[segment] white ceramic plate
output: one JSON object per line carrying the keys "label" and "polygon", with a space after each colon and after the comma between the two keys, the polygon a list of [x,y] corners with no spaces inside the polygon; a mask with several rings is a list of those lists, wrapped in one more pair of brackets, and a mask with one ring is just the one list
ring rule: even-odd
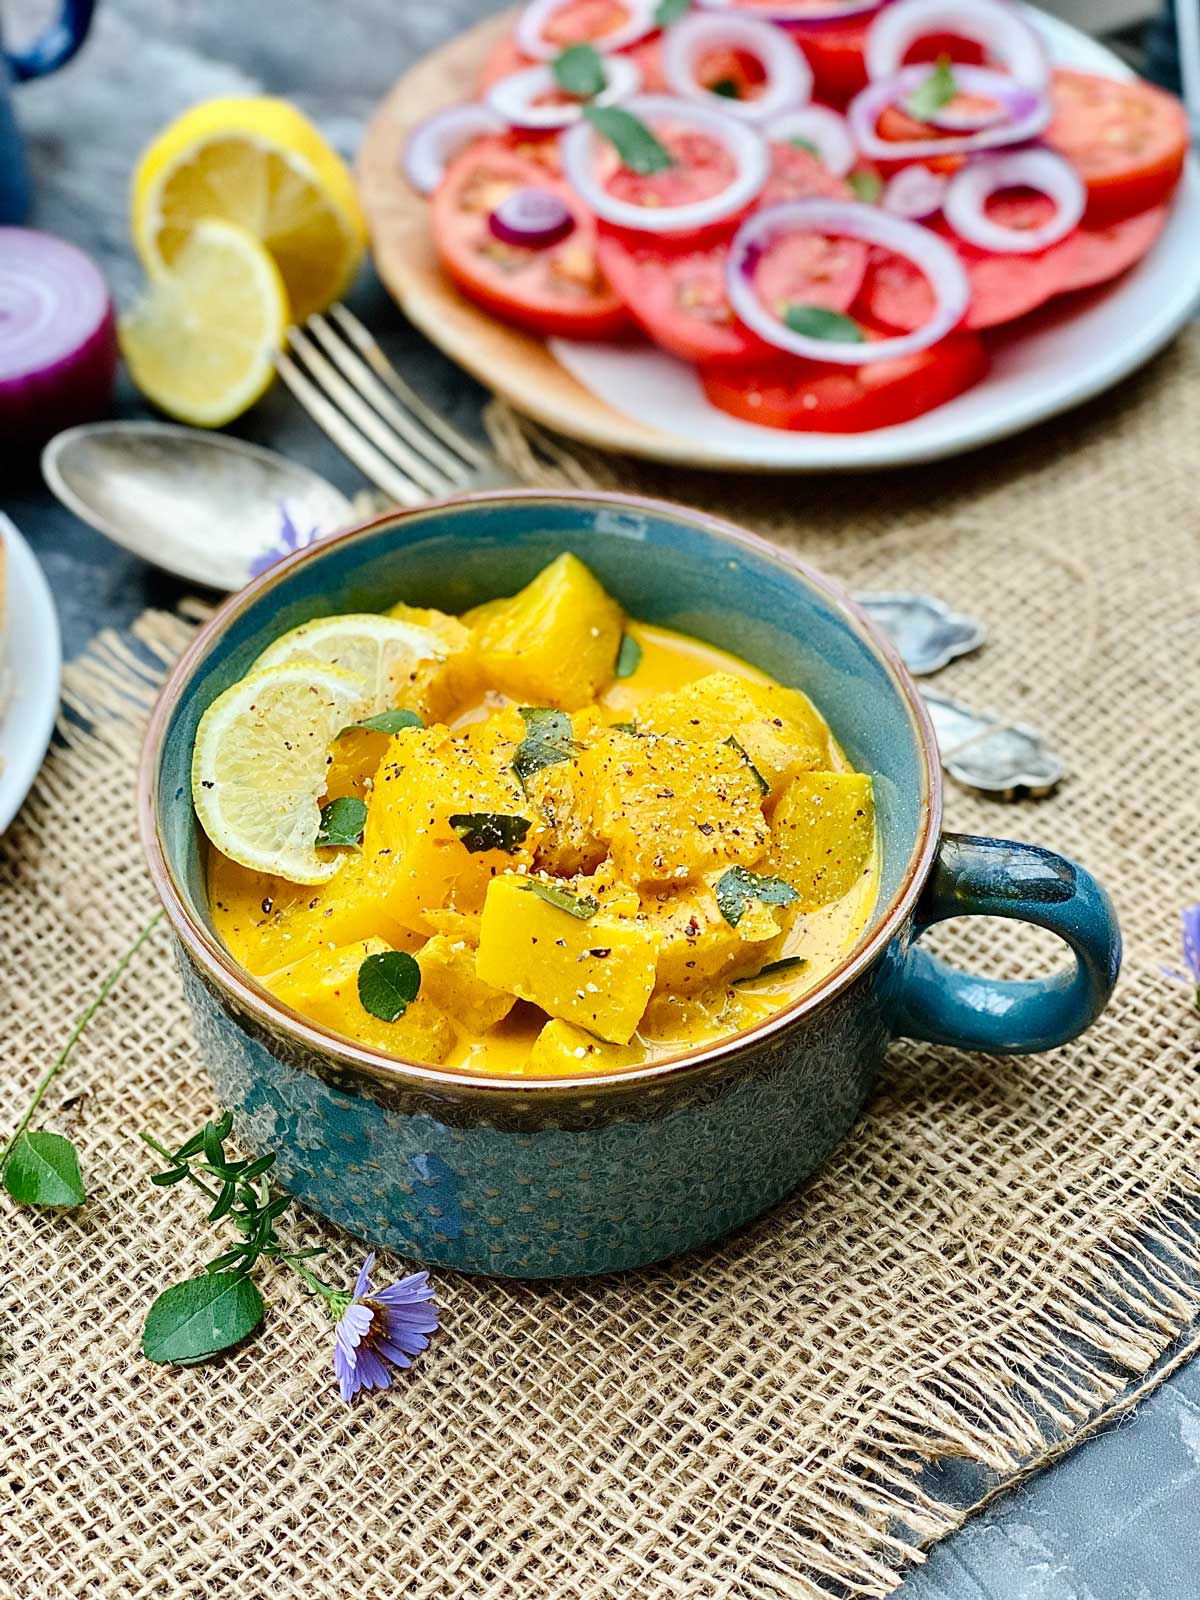
{"label": "white ceramic plate", "polygon": [[[940,459],[1012,434],[1085,401],[1116,384],[1162,349],[1187,321],[1200,299],[1200,165],[1191,157],[1165,230],[1145,259],[1117,282],[1038,312],[1011,331],[988,336],[994,362],[987,377],[967,393],[911,422],[869,433],[848,435],[795,433],[765,428],[727,416],[707,404],[695,368],[653,348],[634,349],[556,339],[549,345],[560,364],[585,387],[627,417],[705,446],[712,466],[813,471],[887,467]],[[1134,76],[1115,55],[1067,24],[1027,7],[1056,63],[1121,78]]]}
{"label": "white ceramic plate", "polygon": [[28,544],[7,517],[0,513],[0,538],[6,553],[7,625],[3,633],[6,666],[12,676],[12,690],[6,710],[0,713],[0,834],[7,829],[24,800],[40,768],[52,734],[59,703],[62,654],[57,615],[46,580]]}

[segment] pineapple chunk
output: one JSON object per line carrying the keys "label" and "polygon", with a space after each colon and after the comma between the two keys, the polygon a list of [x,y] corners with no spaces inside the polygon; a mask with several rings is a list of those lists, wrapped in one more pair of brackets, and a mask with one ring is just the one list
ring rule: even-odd
{"label": "pineapple chunk", "polygon": [[[585,920],[545,900],[526,876],[506,875],[490,883],[484,907],[476,971],[481,980],[541,1007],[552,1016],[579,1025],[607,1042],[625,1044],[631,1039],[653,989],[660,934],[603,905]],[[578,899],[579,886],[571,885],[565,891]]]}
{"label": "pineapple chunk", "polygon": [[479,692],[479,662],[474,635],[459,619],[440,611],[397,603],[387,611],[388,616],[429,630],[437,639],[441,653],[441,661],[421,664],[415,676],[412,697],[405,696],[405,703],[414,705],[427,722],[448,721]]}
{"label": "pineapple chunk", "polygon": [[530,1051],[526,1068],[530,1075],[571,1075],[582,1072],[603,1071],[640,1062],[645,1055],[640,1044],[622,1045],[603,1042],[581,1028],[559,1019],[551,1019],[542,1028]]}
{"label": "pineapple chunk", "polygon": [[833,756],[826,727],[805,695],[798,690],[747,681],[725,672],[713,672],[675,691],[661,694],[644,704],[637,713],[640,732],[667,734],[690,740],[735,739],[769,788],[769,802],[776,802],[790,778],[800,771],[824,769],[832,766]]}
{"label": "pineapple chunk", "polygon": [[799,894],[798,910],[813,911],[840,898],[855,886],[872,858],[875,836],[872,782],[869,776],[853,773],[804,773],[791,780],[773,814],[769,870],[790,884]]}
{"label": "pineapple chunk", "polygon": [[[452,738],[444,727],[423,730],[406,729],[395,735],[376,777],[364,832],[363,853],[375,871],[389,914],[405,927],[421,933],[433,929],[426,913],[450,906],[465,913],[481,911],[488,884],[497,874],[531,862],[534,842],[531,811],[511,770],[493,762],[466,741]],[[499,847],[471,850],[449,819],[474,813],[524,819],[532,826],[510,851]]]}
{"label": "pineapple chunk", "polygon": [[277,999],[324,1028],[381,1051],[433,1065],[443,1061],[455,1043],[455,1034],[449,1019],[422,990],[396,1021],[388,1023],[365,1010],[358,996],[358,971],[368,957],[391,948],[381,939],[367,939],[337,948],[320,950],[272,975],[265,984]]}
{"label": "pineapple chunk", "polygon": [[760,859],[769,837],[761,807],[762,791],[742,754],[721,741],[689,741],[662,735],[641,736],[612,730],[580,756],[580,765],[592,789],[592,826],[597,836],[609,846],[619,876],[633,884],[683,880],[723,864],[750,864]]}
{"label": "pineapple chunk", "polygon": [[477,977],[475,949],[467,941],[439,935],[430,939],[419,952],[418,960],[422,974],[421,993],[451,1018],[457,1027],[469,1035],[478,1035],[502,1020],[512,1009],[516,998],[483,982]]}
{"label": "pineapple chunk", "polygon": [[464,620],[473,630],[485,679],[498,689],[525,704],[577,710],[594,701],[612,676],[623,627],[622,611],[577,557],[566,553],[556,559],[516,595],[486,603],[465,614]]}
{"label": "pineapple chunk", "polygon": [[720,980],[726,982],[755,973],[777,957],[790,919],[787,908],[752,902],[734,927],[723,918],[710,883],[701,883],[674,890],[658,890],[642,897],[644,920],[663,935],[656,971],[655,993],[697,994]]}

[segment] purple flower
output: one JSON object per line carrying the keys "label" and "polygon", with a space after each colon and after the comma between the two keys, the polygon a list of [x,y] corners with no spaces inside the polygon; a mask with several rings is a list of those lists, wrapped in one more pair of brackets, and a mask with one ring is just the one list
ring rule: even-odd
{"label": "purple flower", "polygon": [[248,569],[251,576],[255,577],[297,550],[306,547],[320,537],[320,528],[313,527],[306,536],[302,536],[293,521],[285,501],[279,501],[280,526],[278,543],[252,558]]}
{"label": "purple flower", "polygon": [[351,1297],[338,1296],[339,1319],[335,1330],[334,1368],[343,1400],[349,1404],[360,1389],[387,1389],[391,1381],[387,1363],[403,1369],[411,1367],[411,1358],[428,1348],[428,1335],[440,1326],[427,1271],[416,1273],[381,1291],[373,1291],[370,1275],[376,1256],[371,1252],[360,1270]]}
{"label": "purple flower", "polygon": [[1191,977],[1200,988],[1200,903],[1184,909],[1182,916],[1183,928],[1183,957]]}

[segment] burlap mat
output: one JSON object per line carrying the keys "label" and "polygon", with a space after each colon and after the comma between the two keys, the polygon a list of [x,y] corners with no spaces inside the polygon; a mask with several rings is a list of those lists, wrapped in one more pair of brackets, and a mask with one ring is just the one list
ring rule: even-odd
{"label": "burlap mat", "polygon": [[[961,463],[857,482],[720,480],[565,456],[494,409],[494,436],[534,477],[615,482],[688,497],[750,523],[860,586],[926,587],[987,620],[990,645],[941,680],[954,693],[1041,726],[1073,773],[1055,800],[1012,808],[950,792],[950,826],[1020,835],[1078,855],[1113,887],[1129,943],[1115,1004],[1083,1043],[1047,1056],[1004,1062],[900,1045],[862,1126],[805,1192],[720,1248],[627,1279],[532,1287],[438,1275],[445,1331],[393,1393],[346,1410],[332,1384],[329,1327],[293,1281],[271,1281],[272,1314],[258,1342],[216,1365],[174,1372],[139,1357],[139,1328],[150,1297],[214,1250],[184,1189],[154,1190],[134,1130],[181,1138],[212,1110],[161,931],[94,1027],[46,1117],[80,1142],[92,1198],[85,1212],[57,1217],[9,1207],[0,1593],[22,1600],[120,1596],[327,1600],[363,1594],[503,1600],[702,1600],[888,1594],[922,1546],[957,1525],[968,1501],[1060,1448],[1152,1367],[1200,1310],[1199,1019],[1158,965],[1176,959],[1179,906],[1200,897],[1199,337],[1191,335],[1114,399]],[[28,807],[0,846],[5,1127],[78,1008],[152,907],[133,827],[132,776],[140,729],[161,666],[185,641],[187,621],[148,615],[131,642],[105,636],[67,676],[67,722]],[[974,923],[941,943],[988,970],[1038,971],[1049,947],[1011,924]],[[307,1236],[331,1244],[330,1273],[352,1273],[357,1244],[312,1220]]]}

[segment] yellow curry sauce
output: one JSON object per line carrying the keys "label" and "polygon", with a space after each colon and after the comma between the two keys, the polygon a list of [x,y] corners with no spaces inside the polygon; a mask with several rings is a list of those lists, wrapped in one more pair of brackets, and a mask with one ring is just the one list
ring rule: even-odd
{"label": "yellow curry sauce", "polygon": [[[515,597],[468,612],[470,670],[451,652],[441,683],[426,672],[395,698],[422,710],[426,729],[349,733],[334,742],[324,800],[356,794],[368,803],[362,845],[329,883],[312,888],[246,869],[209,846],[208,888],[213,925],[235,960],[288,1005],[332,1030],[399,1056],[495,1075],[569,1074],[636,1064],[720,1038],[770,1015],[819,983],[855,944],[875,905],[877,863],[870,780],[854,774],[812,704],[732,655],[678,633],[624,619],[580,562],[565,556]],[[389,1023],[363,1010],[356,981],[365,956],[388,948],[413,952],[421,969],[421,992],[400,1019]],[[520,779],[512,765],[541,724],[522,718],[520,706],[570,708],[570,750]],[[531,824],[519,843],[464,834],[463,815],[523,815]],[[462,642],[448,618],[400,605],[393,612]],[[616,680],[611,666],[623,635],[636,641],[636,669]],[[525,623],[539,642],[524,650],[504,633]],[[544,676],[550,663],[578,680],[559,690]],[[757,706],[744,698],[743,684],[771,698]],[[459,806],[455,833],[446,827],[446,807]],[[769,903],[781,882],[791,903]],[[547,607],[546,580],[563,592]]]}

